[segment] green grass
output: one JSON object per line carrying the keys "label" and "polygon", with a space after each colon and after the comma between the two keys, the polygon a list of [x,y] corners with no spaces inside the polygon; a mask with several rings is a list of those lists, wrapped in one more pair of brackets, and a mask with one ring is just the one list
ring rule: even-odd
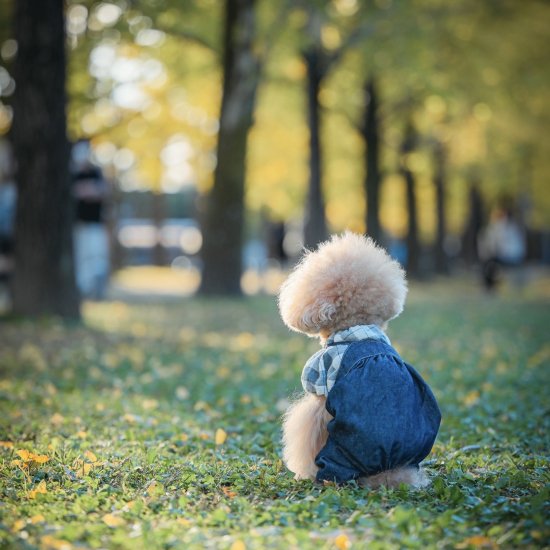
{"label": "green grass", "polygon": [[[429,382],[439,400],[443,415],[441,432],[426,465],[434,481],[427,490],[364,490],[352,485],[342,488],[295,481],[280,460],[280,416],[289,397],[299,390],[300,369],[319,344],[300,335],[289,333],[278,319],[274,298],[255,298],[240,302],[191,299],[162,304],[89,303],[85,309],[85,326],[67,326],[54,321],[0,323],[0,548],[220,548],[245,549],[285,548],[539,548],[549,544],[548,516],[548,389],[550,302],[547,298],[486,297],[466,286],[450,287],[436,285],[413,289],[405,313],[390,325],[389,335],[395,345]],[[47,458],[33,460],[22,449]]]}

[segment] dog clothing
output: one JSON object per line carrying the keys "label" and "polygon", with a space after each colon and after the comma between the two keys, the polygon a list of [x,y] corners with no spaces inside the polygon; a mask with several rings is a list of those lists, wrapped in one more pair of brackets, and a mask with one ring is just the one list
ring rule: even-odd
{"label": "dog clothing", "polygon": [[305,391],[326,396],[326,409],[334,417],[328,424],[328,440],[315,459],[318,468],[317,480],[341,483],[403,466],[417,466],[430,452],[439,429],[441,414],[435,398],[429,387],[413,367],[404,362],[383,332],[376,325],[360,325],[336,333],[327,340],[326,346],[309,359],[302,374],[302,382]]}

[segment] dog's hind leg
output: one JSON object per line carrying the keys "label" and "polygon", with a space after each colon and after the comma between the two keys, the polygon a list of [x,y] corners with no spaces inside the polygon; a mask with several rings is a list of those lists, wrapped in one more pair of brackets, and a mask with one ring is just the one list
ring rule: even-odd
{"label": "dog's hind leg", "polygon": [[409,485],[414,488],[420,488],[425,487],[430,484],[430,480],[424,470],[415,466],[405,466],[382,472],[372,476],[360,478],[358,481],[359,485],[373,489],[383,486],[390,488],[397,488],[402,484]]}
{"label": "dog's hind leg", "polygon": [[315,457],[325,444],[328,436],[327,425],[332,418],[325,408],[326,399],[324,397],[306,393],[303,397],[291,405],[284,415],[283,422],[283,459],[289,470],[295,473],[295,479],[314,479],[318,469],[315,463]]}

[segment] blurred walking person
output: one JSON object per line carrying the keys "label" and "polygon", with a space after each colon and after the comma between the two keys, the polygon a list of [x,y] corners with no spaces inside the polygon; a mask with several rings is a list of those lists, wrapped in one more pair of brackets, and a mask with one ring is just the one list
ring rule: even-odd
{"label": "blurred walking person", "polygon": [[75,264],[77,285],[84,298],[99,300],[104,297],[110,271],[109,244],[108,234],[105,222],[105,213],[109,190],[106,182],[99,167],[93,165],[90,159],[90,145],[88,140],[80,140],[74,144],[72,151],[73,176],[73,191],[76,207],[74,232]]}
{"label": "blurred walking person", "polygon": [[495,211],[490,222],[480,236],[478,247],[479,251],[479,256],[482,261],[483,284],[487,291],[493,291],[499,281],[499,274],[503,268],[516,268],[521,266],[526,256],[526,238],[524,229],[514,216],[511,208],[500,208]]}
{"label": "blurred walking person", "polygon": [[14,179],[14,163],[11,148],[5,140],[0,140],[0,283],[7,283],[12,275],[14,262],[14,233],[15,215],[17,196],[17,191]]}

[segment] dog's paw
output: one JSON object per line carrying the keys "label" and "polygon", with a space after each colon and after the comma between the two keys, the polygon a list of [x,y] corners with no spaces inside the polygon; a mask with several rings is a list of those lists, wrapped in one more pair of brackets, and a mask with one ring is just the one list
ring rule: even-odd
{"label": "dog's paw", "polygon": [[410,467],[401,467],[371,476],[358,479],[359,486],[375,489],[384,486],[390,488],[396,488],[403,484],[415,488],[422,488],[430,485],[430,479],[422,468]]}
{"label": "dog's paw", "polygon": [[313,473],[295,473],[294,478],[294,480],[298,481],[303,480],[315,480],[317,474]]}

